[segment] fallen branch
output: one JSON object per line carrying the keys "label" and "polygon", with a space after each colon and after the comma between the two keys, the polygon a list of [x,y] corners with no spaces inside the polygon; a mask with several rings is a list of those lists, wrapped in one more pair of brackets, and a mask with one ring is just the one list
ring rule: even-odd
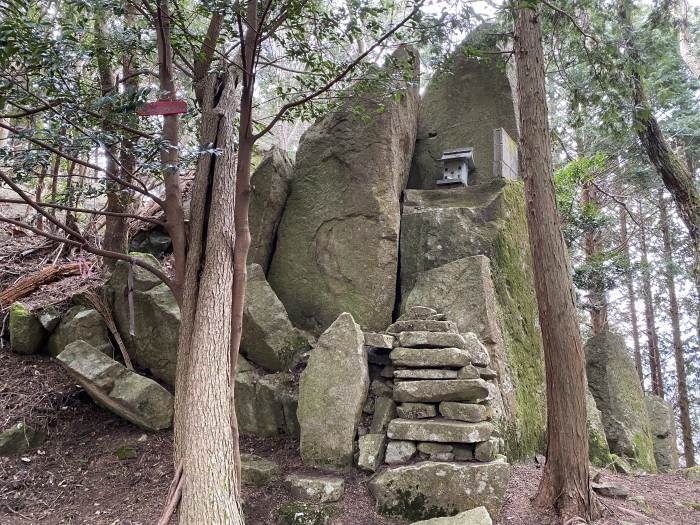
{"label": "fallen branch", "polygon": [[113,315],[108,305],[98,294],[91,290],[84,293],[84,296],[101,316],[115,340],[123,358],[125,364],[128,369],[133,370],[133,365],[129,355],[117,328]]}
{"label": "fallen branch", "polygon": [[164,511],[158,522],[158,525],[167,525],[170,523],[170,519],[174,513],[180,500],[184,478],[183,471],[183,465],[181,461],[176,471],[169,490]]}
{"label": "fallen branch", "polygon": [[35,291],[41,286],[52,282],[67,276],[76,275],[80,273],[79,263],[69,263],[64,265],[50,266],[27,276],[0,292],[0,312],[6,309],[13,303],[29,295]]}

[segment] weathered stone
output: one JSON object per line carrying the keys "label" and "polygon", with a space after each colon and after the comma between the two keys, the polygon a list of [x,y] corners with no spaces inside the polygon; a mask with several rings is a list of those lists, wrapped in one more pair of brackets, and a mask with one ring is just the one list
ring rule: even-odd
{"label": "weathered stone", "polygon": [[256,435],[266,437],[271,437],[279,435],[287,435],[295,437],[299,435],[299,427],[296,413],[298,401],[298,395],[290,386],[290,378],[288,374],[284,373],[261,375],[260,371],[239,371],[236,377],[235,392],[236,415],[238,420],[239,430],[242,435]]}
{"label": "weathered stone", "polygon": [[[421,101],[415,150],[408,187],[431,189],[436,187],[436,180],[443,177],[443,167],[440,159],[444,151],[468,146],[474,148],[475,172],[469,174],[470,183],[478,184],[493,179],[495,167],[494,129],[503,128],[517,141],[518,136],[517,99],[514,86],[514,75],[509,75],[508,65],[502,57],[494,35],[497,29],[492,26],[483,26],[471,32],[463,42],[435,73],[427,87]],[[486,54],[474,54],[474,48]],[[487,61],[482,56],[490,56]]]}
{"label": "weathered stone", "polygon": [[485,380],[491,380],[495,379],[499,376],[498,375],[496,371],[490,368],[480,368],[479,367],[478,372],[481,378]]}
{"label": "weathered stone", "polygon": [[474,450],[474,459],[481,462],[486,462],[493,461],[499,452],[499,443],[498,439],[494,438],[490,438],[489,440],[482,442],[476,444]]}
{"label": "weathered stone", "polygon": [[344,490],[344,478],[309,474],[295,474],[288,475],[285,479],[285,484],[294,498],[320,503],[330,503],[338,501],[342,497]]}
{"label": "weathered stone", "polygon": [[492,414],[491,413],[490,407],[478,404],[451,402],[448,401],[440,403],[439,408],[440,414],[446,418],[451,419],[475,423],[489,420]]}
{"label": "weathered stone", "polygon": [[440,419],[428,420],[424,419],[418,420],[395,419],[389,424],[387,435],[390,439],[452,443],[475,443],[488,440],[493,432],[493,426],[488,422],[476,423],[468,423],[460,421],[444,420]]}
{"label": "weathered stone", "polygon": [[637,374],[622,337],[607,330],[587,340],[585,347],[588,384],[597,406],[601,413],[606,436],[611,452],[628,457],[640,468],[648,472],[656,472],[653,448],[653,443],[649,428],[649,422],[644,398]]}
{"label": "weathered stone", "polygon": [[59,311],[53,306],[49,306],[38,312],[38,317],[39,321],[48,334],[51,334],[57,327],[61,320],[61,315]]}
{"label": "weathered stone", "polygon": [[267,273],[273,251],[278,228],[289,192],[293,173],[292,163],[287,154],[282,150],[274,146],[265,155],[251,177],[251,190],[249,216],[249,223],[251,235],[251,242],[248,254],[248,264],[256,263]]}
{"label": "weathered stone", "polygon": [[682,469],[681,473],[684,478],[691,481],[696,480],[700,480],[700,466],[696,466]]}
{"label": "weathered stone", "polygon": [[[494,400],[494,413],[504,434],[509,436],[509,452],[514,457],[524,457],[543,447],[545,425],[545,399],[543,355],[528,236],[523,187],[521,181],[495,181],[461,189],[405,191],[401,230],[401,309],[405,310],[414,305],[429,306],[443,313],[456,324],[460,333],[475,332],[488,349],[493,368],[498,374],[498,395]],[[477,364],[478,356],[472,355],[473,364]]]}
{"label": "weathered stone", "polygon": [[386,331],[390,333],[397,333],[411,331],[447,332],[456,333],[456,325],[450,321],[426,320],[399,320],[389,326]]}
{"label": "weathered stone", "polygon": [[10,348],[13,352],[21,354],[34,354],[40,352],[46,340],[48,334],[42,325],[38,317],[33,313],[22,303],[14,303],[11,307],[9,313]]}
{"label": "weathered stone", "polygon": [[374,434],[380,433],[385,434],[390,421],[396,417],[396,404],[390,397],[377,397],[375,402],[373,419],[369,431]]}
{"label": "weathered stone", "polygon": [[388,365],[384,367],[383,367],[381,371],[380,376],[383,378],[389,379],[393,379],[394,377],[394,373],[395,371],[393,365]]}
{"label": "weathered stone", "polygon": [[439,443],[426,442],[422,442],[417,445],[418,451],[424,454],[433,455],[435,454],[453,452],[453,446],[449,444]]}
{"label": "weathered stone", "polygon": [[392,397],[393,393],[393,389],[392,386],[383,380],[376,379],[371,382],[370,389],[370,393],[375,396],[380,397]]}
{"label": "weathered stone", "polygon": [[394,371],[394,377],[398,379],[456,379],[458,376],[458,370],[440,369],[401,369]]}
{"label": "weathered stone", "polygon": [[80,340],[86,342],[98,350],[110,356],[114,355],[113,350],[109,337],[107,328],[102,317],[96,310],[87,308],[83,306],[74,306],[67,313],[48,340],[48,348],[51,355],[56,357],[63,351],[68,344]]}
{"label": "weathered stone", "polygon": [[591,482],[591,487],[595,492],[601,495],[606,497],[621,498],[626,498],[629,494],[629,489],[623,485],[619,483],[612,482],[606,483],[595,483]]}
{"label": "weathered stone", "polygon": [[167,253],[172,253],[172,242],[171,238],[164,227],[154,225],[153,229],[145,229],[137,231],[129,240],[129,251],[152,255],[158,259],[163,259]]}
{"label": "weathered stone", "polygon": [[595,400],[593,396],[587,388],[586,397],[587,421],[587,425],[589,449],[589,458],[592,464],[597,466],[603,468],[612,463],[612,460],[602,420],[601,412],[597,408]]}
{"label": "weathered stone", "polygon": [[155,381],[139,375],[110,358],[88,343],[81,340],[69,344],[57,357],[73,377],[98,404],[133,423],[147,430],[158,430],[170,427],[173,415],[173,396]]}
{"label": "weathered stone", "polygon": [[677,444],[676,443],[676,434],[675,419],[672,405],[667,401],[659,397],[646,393],[645,398],[646,406],[653,443],[653,448],[657,471],[662,473],[671,472],[677,469],[679,465]]}
{"label": "weathered stone", "polygon": [[282,525],[328,525],[335,512],[335,508],[331,505],[326,505],[318,506],[303,502],[295,501],[291,501],[282,504],[279,509],[279,523]]}
{"label": "weathered stone", "polygon": [[430,402],[453,401],[476,401],[485,399],[488,395],[487,383],[480,379],[458,379],[454,380],[428,380],[402,381],[396,384],[393,392],[395,401],[408,402]]}
{"label": "weathered stone", "polygon": [[362,332],[349,313],[343,313],[324,333],[311,353],[308,364],[301,377],[299,394],[298,417],[300,425],[300,453],[305,464],[329,468],[348,468],[352,466],[354,440],[358,423],[368,391],[369,381],[366,355],[363,346],[364,340]]}
{"label": "weathered stone", "polygon": [[280,474],[280,469],[277,463],[271,460],[252,454],[241,454],[241,473],[242,483],[245,485],[262,486],[266,485]]}
{"label": "weathered stone", "polygon": [[415,443],[411,441],[402,441],[390,440],[387,445],[385,455],[385,462],[388,464],[402,464],[411,460],[415,455],[417,451]]}
{"label": "weathered stone", "polygon": [[416,320],[429,319],[437,315],[443,315],[445,314],[440,314],[435,310],[431,308],[419,305],[415,305],[407,308],[405,313],[401,315],[398,319],[399,321],[410,320]]}
{"label": "weathered stone", "polygon": [[243,332],[241,342],[241,352],[251,361],[269,370],[280,371],[290,368],[299,355],[309,349],[308,343],[301,333],[294,328],[288,318],[286,310],[267,282],[261,266],[257,264],[252,264],[247,267],[247,280],[244,310]]}
{"label": "weathered stone", "polygon": [[37,431],[23,422],[20,422],[0,434],[0,457],[5,456],[14,456],[22,454],[41,445],[44,441],[46,437],[42,432]]}
{"label": "weathered stone", "polygon": [[412,525],[492,525],[492,521],[486,508],[482,506],[477,508],[466,511],[450,517],[441,517],[413,523]]}
{"label": "weathered stone", "polygon": [[[387,97],[367,92],[342,98],[338,109],[313,125],[302,136],[296,157],[292,187],[279,228],[276,247],[269,273],[270,283],[286,307],[294,324],[317,333],[322,332],[342,311],[350,312],[365,329],[378,331],[390,324],[395,303],[400,221],[400,197],[407,180],[415,139],[419,98],[417,81],[419,61],[413,51],[401,47],[390,59],[386,67],[392,70],[406,71],[406,65],[413,69],[413,75]],[[364,113],[369,119],[356,115],[358,111]]]}
{"label": "weathered stone", "polygon": [[509,464],[500,460],[489,463],[459,463],[425,462],[388,469],[371,480],[369,485],[371,493],[375,497],[378,513],[412,520],[423,519],[448,515],[481,506],[485,506],[490,515],[497,518],[501,508],[503,498],[511,473],[511,468]]}
{"label": "weathered stone", "polygon": [[394,366],[425,367],[446,367],[459,368],[470,364],[471,356],[468,351],[458,348],[429,348],[431,349],[405,348],[399,347],[391,351],[390,358]]}
{"label": "weathered stone", "polygon": [[364,332],[364,344],[371,347],[375,348],[386,349],[392,349],[394,345],[395,339],[393,335],[381,333],[371,332]]}
{"label": "weathered stone", "polygon": [[457,376],[461,379],[476,379],[481,377],[480,369],[471,364],[469,364],[459,369]]}
{"label": "weathered stone", "polygon": [[417,403],[412,403],[402,403],[397,406],[397,416],[404,419],[421,419],[435,417],[437,413],[435,404]]}
{"label": "weathered stone", "polygon": [[398,334],[398,344],[400,347],[413,348],[454,348],[462,349],[466,348],[464,340],[461,335],[456,333],[440,332],[416,331],[410,332],[402,332]]}
{"label": "weathered stone", "polygon": [[453,445],[453,451],[456,461],[474,461],[474,450],[475,446],[472,444],[463,444],[459,445]]}
{"label": "weathered stone", "polygon": [[360,436],[359,441],[359,448],[358,467],[362,469],[374,472],[383,463],[385,448],[385,433],[370,433]]}

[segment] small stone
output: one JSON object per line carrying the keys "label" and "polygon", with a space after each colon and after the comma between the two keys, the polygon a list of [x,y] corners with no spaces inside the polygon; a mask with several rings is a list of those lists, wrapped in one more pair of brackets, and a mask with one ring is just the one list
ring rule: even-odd
{"label": "small stone", "polygon": [[372,381],[370,388],[370,393],[378,397],[384,396],[385,397],[391,397],[393,394],[393,388],[384,382],[378,379]]}
{"label": "small stone", "polygon": [[449,419],[457,420],[475,423],[491,419],[491,411],[490,407],[478,404],[473,404],[453,402],[442,402],[439,406],[440,414]]}
{"label": "small stone", "polygon": [[695,466],[693,467],[686,468],[681,471],[683,477],[688,480],[700,480],[700,466]]}
{"label": "small stone", "polygon": [[431,315],[426,319],[431,320],[437,320],[442,321],[447,319],[447,318],[446,314],[442,313],[439,313]]}
{"label": "small stone", "polygon": [[639,506],[645,513],[652,515],[654,514],[654,510],[652,506],[648,503],[644,497],[640,495],[637,495],[628,497],[628,501],[632,502]]}
{"label": "small stone", "polygon": [[241,477],[243,485],[264,486],[280,474],[280,469],[276,462],[251,454],[241,454]]}
{"label": "small stone", "polygon": [[399,370],[394,370],[393,377],[400,379],[455,379],[459,376],[457,370],[441,369],[401,369]]}
{"label": "small stone", "polygon": [[393,379],[394,377],[394,367],[391,365],[386,365],[382,370],[380,374],[381,377],[388,379]]}
{"label": "small stone", "polygon": [[466,349],[466,344],[464,339],[460,334],[445,332],[413,331],[399,333],[398,338],[399,346],[409,348],[455,348]]}
{"label": "small stone", "polygon": [[364,344],[371,347],[381,349],[392,349],[394,345],[395,339],[394,335],[372,332],[364,332]]}
{"label": "small stone", "polygon": [[374,433],[364,435],[359,438],[359,451],[358,466],[362,469],[374,472],[384,462],[385,444],[385,434],[375,434]]}
{"label": "small stone", "polygon": [[618,483],[612,482],[602,483],[591,483],[591,488],[596,492],[602,496],[609,497],[626,499],[629,494],[629,489],[623,485]]}
{"label": "small stone", "polygon": [[453,451],[453,446],[449,444],[439,443],[426,442],[422,442],[417,445],[418,451],[425,454],[431,455],[441,453],[447,453]]}
{"label": "small stone", "polygon": [[376,398],[373,396],[369,396],[366,400],[363,406],[363,413],[371,415],[374,413],[375,407]]}
{"label": "small stone", "polygon": [[344,490],[344,478],[310,474],[290,474],[285,479],[285,484],[294,498],[320,503],[330,503],[338,501],[342,497]]}
{"label": "small stone", "polygon": [[460,444],[453,446],[454,459],[458,461],[474,461],[474,445],[468,444]]}
{"label": "small stone", "polygon": [[406,348],[398,347],[391,352],[390,358],[394,366],[419,367],[435,368],[444,367],[459,368],[470,364],[471,357],[468,351],[456,348],[438,348],[424,349]]}
{"label": "small stone", "polygon": [[456,325],[450,321],[426,320],[401,320],[395,322],[387,328],[387,332],[392,333],[397,333],[417,331],[440,332],[446,332],[457,333]]}
{"label": "small stone", "polygon": [[390,440],[386,448],[385,455],[385,462],[388,464],[402,464],[411,460],[415,455],[417,451],[415,443],[411,441],[406,441]]}
{"label": "small stone", "polygon": [[492,525],[492,521],[488,512],[485,507],[482,506],[477,508],[466,511],[450,517],[445,517],[435,518],[419,522],[415,522],[410,525]]}
{"label": "small stone", "polygon": [[436,406],[432,404],[420,403],[401,403],[397,408],[397,414],[400,418],[407,419],[422,419],[435,417],[437,414]]}
{"label": "small stone", "polygon": [[498,376],[497,372],[490,368],[486,367],[484,368],[480,368],[479,367],[478,372],[481,378],[485,380],[489,380],[496,379]]}
{"label": "small stone", "polygon": [[432,316],[439,315],[435,309],[423,306],[411,306],[407,308],[405,313],[399,317],[399,320],[415,320],[428,319]]}
{"label": "small stone", "polygon": [[60,312],[53,306],[48,306],[41,311],[38,315],[39,321],[48,334],[52,333],[56,328],[60,322],[61,318]]}
{"label": "small stone", "polygon": [[462,335],[465,341],[465,348],[469,350],[472,355],[472,364],[479,367],[488,367],[490,364],[490,357],[486,347],[482,344],[477,335],[471,332],[469,332]]}
{"label": "small stone", "polygon": [[458,374],[458,378],[465,379],[476,379],[481,377],[480,373],[480,369],[476,368],[473,364],[469,364],[459,369]]}
{"label": "small stone", "polygon": [[487,441],[475,444],[474,455],[474,459],[481,462],[486,462],[493,461],[495,457],[499,450],[499,444],[498,439],[492,438]]}
{"label": "small stone", "polygon": [[455,380],[438,380],[402,381],[394,386],[393,396],[396,401],[409,402],[430,402],[453,401],[476,401],[484,399],[488,396],[488,388],[486,382],[480,379],[457,379]]}
{"label": "small stone", "polygon": [[279,511],[280,525],[328,525],[335,512],[335,508],[331,505],[316,506],[309,503],[294,501],[281,504]]}
{"label": "small stone", "polygon": [[458,421],[434,419],[426,420],[393,419],[389,425],[387,435],[390,439],[452,443],[475,443],[489,440],[493,431],[493,426],[489,423],[469,423]]}
{"label": "small stone", "polygon": [[390,397],[378,397],[375,402],[374,411],[374,416],[369,431],[376,434],[385,434],[391,420],[396,417],[396,403]]}
{"label": "small stone", "polygon": [[5,456],[14,456],[22,454],[41,445],[45,439],[45,435],[41,432],[34,430],[31,426],[27,425],[23,422],[19,422],[8,430],[0,433],[0,457]]}

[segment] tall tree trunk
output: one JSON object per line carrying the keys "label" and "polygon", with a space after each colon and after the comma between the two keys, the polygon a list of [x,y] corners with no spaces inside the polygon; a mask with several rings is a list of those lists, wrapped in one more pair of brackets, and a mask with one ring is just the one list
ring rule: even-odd
{"label": "tall tree trunk", "polygon": [[647,228],[643,210],[640,203],[639,215],[639,219],[641,223],[640,234],[640,242],[642,273],[643,296],[645,308],[645,315],[648,357],[650,366],[652,389],[652,393],[664,398],[663,389],[663,381],[660,368],[659,348],[658,335],[656,328],[656,321],[651,282],[651,272],[648,257],[647,234]]}
{"label": "tall tree trunk", "polygon": [[628,270],[625,275],[625,282],[627,290],[634,352],[635,367],[637,372],[642,389],[644,389],[644,374],[642,360],[638,321],[636,306],[636,295],[634,285],[634,275],[631,268],[631,261],[629,244],[630,240],[627,227],[627,210],[622,204],[619,208],[620,219],[621,241],[625,263],[627,264]]}
{"label": "tall tree trunk", "polygon": [[[42,164],[41,172],[39,174],[36,185],[35,194],[35,200],[37,204],[41,204],[43,201],[43,194],[45,178],[47,174],[47,166],[44,164]],[[36,226],[38,230],[44,230],[44,225],[43,216],[39,214],[37,219]]]}
{"label": "tall tree trunk", "polygon": [[[596,271],[592,276],[591,287],[588,292],[588,308],[590,313],[592,334],[596,335],[607,329],[608,325],[608,303],[604,280]],[[599,230],[589,227],[584,234],[584,248],[586,261],[591,267],[596,265],[600,252],[600,245]],[[598,196],[598,192],[592,183],[587,183],[583,189],[583,199],[584,203],[589,210],[593,208],[599,209]]]}
{"label": "tall tree trunk", "polygon": [[689,401],[684,351],[680,323],[679,307],[677,299],[673,263],[673,240],[667,206],[662,190],[659,195],[660,223],[663,237],[666,286],[668,290],[673,343],[677,378],[678,398],[678,405],[680,416],[681,428],[686,466],[695,466],[694,455],[694,448],[689,408]]}
{"label": "tall tree trunk", "polygon": [[[58,179],[60,168],[61,160],[61,156],[55,155],[52,167],[51,193],[50,200],[52,204],[56,203],[57,199],[58,187]],[[56,208],[52,208],[48,211],[55,219],[56,213]]]}
{"label": "tall tree trunk", "polygon": [[689,7],[687,0],[678,0],[674,9],[672,10],[678,29],[679,49],[681,57],[688,68],[697,81],[700,82],[700,62],[693,47],[694,47],[689,27],[688,12]]}
{"label": "tall tree trunk", "polygon": [[517,3],[514,44],[517,70],[520,117],[520,133],[519,170],[525,181],[528,223],[540,322],[543,338],[547,387],[548,433],[547,460],[534,503],[541,507],[554,507],[564,519],[580,517],[588,521],[598,514],[596,500],[590,486],[586,412],[586,398],[587,384],[583,348],[576,312],[575,295],[571,278],[569,256],[562,233],[556,204],[552,174],[551,144],[546,103],[544,65],[540,23],[537,12],[528,8],[529,2]]}

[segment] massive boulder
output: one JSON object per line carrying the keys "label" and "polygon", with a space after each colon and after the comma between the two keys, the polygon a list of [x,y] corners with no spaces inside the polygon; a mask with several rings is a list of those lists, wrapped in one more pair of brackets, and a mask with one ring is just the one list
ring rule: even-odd
{"label": "massive boulder", "polygon": [[274,371],[282,371],[291,367],[299,354],[309,349],[308,343],[301,333],[293,327],[287,315],[285,308],[267,282],[262,267],[256,263],[247,267],[247,280],[242,340],[241,341],[241,353],[251,361],[267,369]]}
{"label": "massive boulder", "polygon": [[51,355],[57,357],[70,343],[80,340],[85,341],[102,353],[109,356],[113,355],[114,349],[110,341],[108,329],[101,315],[96,310],[80,305],[70,308],[48,340],[48,349]]}
{"label": "massive boulder", "polygon": [[493,367],[498,374],[498,391],[494,402],[495,416],[508,446],[508,456],[515,458],[530,455],[542,449],[545,425],[543,353],[528,237],[523,187],[520,181],[497,180],[464,188],[405,191],[401,231],[401,268],[400,281],[402,310],[418,305],[431,307],[445,314],[446,318],[455,322],[460,333],[475,332],[488,349]]}
{"label": "massive boulder", "polygon": [[83,387],[96,403],[146,430],[161,430],[171,426],[173,415],[173,396],[159,384],[128,369],[118,362],[106,356],[88,343],[79,340],[69,344],[57,357],[79,384]]}
{"label": "massive boulder", "polygon": [[296,159],[292,187],[279,228],[276,246],[268,277],[271,285],[282,301],[295,325],[318,334],[331,324],[341,312],[349,311],[363,328],[376,331],[385,329],[391,322],[395,299],[400,221],[400,195],[406,184],[415,141],[418,105],[417,81],[418,63],[417,57],[401,48],[383,70],[405,79],[406,62],[414,69],[414,78],[407,82],[403,79],[390,97],[371,92],[351,94],[341,102],[341,107],[309,128],[302,137]]}
{"label": "massive boulder", "polygon": [[368,392],[369,382],[367,359],[362,331],[349,313],[343,313],[321,336],[309,359],[308,364],[301,376],[299,394],[298,417],[300,428],[300,453],[305,464],[323,468],[342,469],[351,467],[357,427]]}
{"label": "massive boulder", "polygon": [[679,463],[676,435],[675,419],[672,405],[667,401],[657,396],[646,393],[645,398],[647,413],[649,419],[650,429],[653,441],[653,448],[655,460],[658,472],[667,473],[678,469]]}
{"label": "massive boulder", "polygon": [[10,347],[12,351],[21,354],[34,354],[39,352],[42,348],[48,335],[38,317],[24,305],[20,303],[16,303],[11,306],[9,314]]}
{"label": "massive boulder", "polygon": [[643,392],[633,363],[626,348],[623,336],[607,330],[587,340],[585,347],[587,376],[590,390],[601,413],[606,436],[611,452],[629,458],[639,468],[648,472],[656,472],[652,439]]}
{"label": "massive boulder", "polygon": [[502,501],[511,473],[511,466],[502,459],[487,463],[471,463],[423,462],[408,466],[395,467],[385,471],[371,480],[369,487],[376,501],[378,513],[412,520],[425,519],[449,515],[482,506],[486,508],[491,516],[496,519],[500,512]]}
{"label": "massive boulder", "polygon": [[606,436],[601,414],[596,405],[595,398],[587,388],[586,398],[587,420],[587,424],[589,451],[589,458],[592,464],[602,468],[609,466],[612,462],[610,451]]}
{"label": "massive boulder", "polygon": [[[492,36],[486,35],[494,29],[485,26],[469,34],[467,38],[436,73],[427,87],[421,103],[415,152],[408,188],[430,189],[435,187],[435,181],[442,178],[442,165],[439,159],[445,150],[473,147],[476,170],[473,175],[473,182],[478,183],[494,178],[494,129],[502,128],[517,142],[518,135],[516,99],[505,61],[493,52],[499,51]],[[475,48],[490,54],[472,55]]]}
{"label": "massive boulder", "polygon": [[257,263],[267,272],[273,251],[278,227],[289,194],[293,171],[292,163],[287,154],[274,146],[265,156],[251,177],[251,196],[249,212],[249,223],[251,234],[251,243],[248,254],[248,263]]}

